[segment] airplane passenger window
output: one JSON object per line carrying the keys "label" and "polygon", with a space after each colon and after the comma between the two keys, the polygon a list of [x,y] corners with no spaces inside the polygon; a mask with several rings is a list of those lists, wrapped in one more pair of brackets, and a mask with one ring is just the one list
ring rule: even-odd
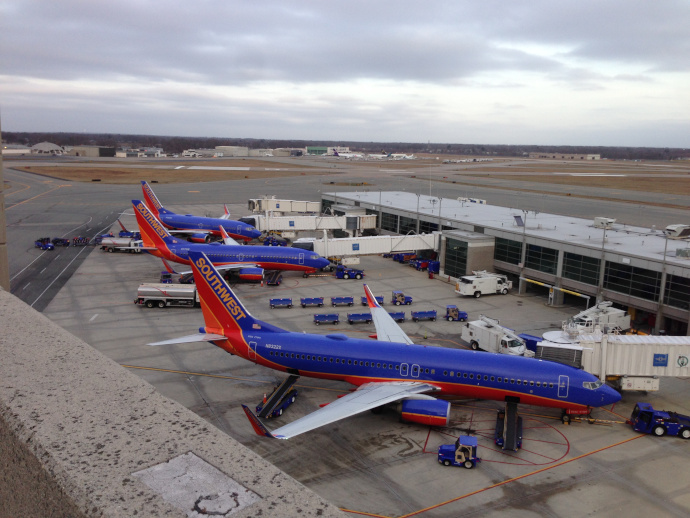
{"label": "airplane passenger window", "polygon": [[530,381],[530,386],[534,386],[534,381]]}
{"label": "airplane passenger window", "polygon": [[395,368],[397,370],[399,370],[399,365],[396,365]]}
{"label": "airplane passenger window", "polygon": [[553,388],[553,383],[549,383],[549,388]]}
{"label": "airplane passenger window", "polygon": [[293,358],[295,357],[294,353],[290,353],[290,357]]}
{"label": "airplane passenger window", "polygon": [[332,364],[333,362],[333,358],[330,358],[329,360]]}
{"label": "airplane passenger window", "polygon": [[388,368],[391,369],[392,369],[392,364],[388,364]]}
{"label": "airplane passenger window", "polygon": [[467,378],[468,376],[468,374],[467,373],[463,373],[463,378]]}
{"label": "airplane passenger window", "polygon": [[348,360],[348,365],[351,365],[352,364],[352,360]]}
{"label": "airplane passenger window", "polygon": [[427,375],[429,373],[429,369],[427,367],[426,369],[425,367],[424,371]]}
{"label": "airplane passenger window", "polygon": [[380,365],[382,364],[378,363],[376,364],[377,368],[380,368],[382,366]]}
{"label": "airplane passenger window", "polygon": [[502,382],[502,377],[498,377],[497,380],[498,382]]}
{"label": "airplane passenger window", "polygon": [[[453,377],[454,375],[454,371],[450,371],[450,376]],[[445,370],[444,373],[445,375]]]}
{"label": "airplane passenger window", "polygon": [[301,359],[305,359],[305,355],[303,353],[301,356]]}
{"label": "airplane passenger window", "polygon": [[469,377],[470,379],[474,379],[474,374],[470,374]]}
{"label": "airplane passenger window", "polygon": [[536,384],[537,387],[540,387],[541,386],[541,382],[537,381]]}
{"label": "airplane passenger window", "polygon": [[484,381],[487,381],[488,380],[488,376],[486,375],[483,376]]}
{"label": "airplane passenger window", "polygon": [[521,384],[521,380],[518,379],[517,382],[518,386],[519,385]]}
{"label": "airplane passenger window", "polygon": [[493,376],[491,376],[490,380],[493,382],[495,379],[495,377]]}
{"label": "airplane passenger window", "polygon": [[515,383],[515,381],[516,380],[512,379],[510,381],[511,384]]}
{"label": "airplane passenger window", "polygon": [[443,374],[445,376],[449,375],[448,374],[448,371],[445,371],[444,369]]}

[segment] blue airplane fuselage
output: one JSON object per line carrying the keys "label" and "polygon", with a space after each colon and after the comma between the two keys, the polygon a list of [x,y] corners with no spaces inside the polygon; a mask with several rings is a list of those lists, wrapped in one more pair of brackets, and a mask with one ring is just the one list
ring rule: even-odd
{"label": "blue airplane fuselage", "polygon": [[238,221],[215,218],[176,214],[164,209],[159,211],[159,218],[163,224],[169,229],[182,230],[192,230],[209,231],[214,235],[220,235],[220,231],[219,227],[222,226],[231,237],[247,241],[261,237],[261,232],[251,225]]}
{"label": "blue airplane fuselage", "polygon": [[215,341],[216,345],[256,363],[270,368],[304,376],[344,381],[357,386],[370,382],[401,381],[425,382],[440,388],[437,394],[503,401],[507,398],[525,404],[578,410],[612,404],[620,400],[618,392],[600,382],[590,373],[559,363],[501,354],[418,345],[411,345],[351,338],[341,334],[319,335],[288,332],[257,320],[260,328],[266,332],[252,330],[232,333],[228,341]]}

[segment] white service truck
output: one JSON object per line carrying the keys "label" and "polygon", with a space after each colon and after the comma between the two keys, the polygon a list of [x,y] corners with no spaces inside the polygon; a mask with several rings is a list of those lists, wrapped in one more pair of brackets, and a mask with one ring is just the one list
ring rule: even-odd
{"label": "white service truck", "polygon": [[101,250],[106,251],[111,253],[117,251],[126,251],[132,253],[141,253],[142,249],[141,247],[142,241],[130,238],[108,237],[104,237],[101,241]]}
{"label": "white service truck", "polygon": [[166,284],[144,283],[139,286],[134,303],[140,305],[150,308],[156,307],[161,308],[177,306],[178,307],[197,307],[200,303],[196,286],[192,284]]}
{"label": "white service truck", "polygon": [[590,308],[583,311],[572,317],[572,323],[577,326],[581,333],[592,333],[597,325],[605,332],[615,330],[622,331],[630,330],[630,316],[624,310],[613,307],[613,303],[608,301],[603,301]]}
{"label": "white service truck", "polygon": [[460,277],[456,283],[455,293],[466,296],[473,296],[477,298],[484,294],[494,294],[498,293],[506,295],[512,287],[512,281],[508,280],[506,275],[481,271],[473,271],[473,275]]}
{"label": "white service truck", "polygon": [[498,320],[481,315],[479,320],[467,322],[461,327],[461,339],[469,343],[473,350],[481,349],[490,352],[507,354],[521,356],[533,356],[533,353],[527,349],[524,341],[511,330],[500,325]]}

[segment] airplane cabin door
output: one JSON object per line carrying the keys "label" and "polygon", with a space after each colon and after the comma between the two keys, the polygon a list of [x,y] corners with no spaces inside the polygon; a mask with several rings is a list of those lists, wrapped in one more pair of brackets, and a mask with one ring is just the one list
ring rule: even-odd
{"label": "airplane cabin door", "polygon": [[403,376],[407,376],[409,367],[407,363],[404,363],[400,365],[400,375]]}
{"label": "airplane cabin door", "polygon": [[420,366],[416,364],[413,364],[411,368],[411,376],[414,378],[418,378],[420,373]]}
{"label": "airplane cabin door", "polygon": [[559,375],[558,392],[558,398],[568,398],[569,381],[569,377],[565,375]]}
{"label": "airplane cabin door", "polygon": [[299,253],[299,264],[302,265],[304,264],[305,253]]}
{"label": "airplane cabin door", "polygon": [[250,360],[256,360],[256,349],[257,343],[252,341],[253,342],[249,342],[249,344],[248,355]]}

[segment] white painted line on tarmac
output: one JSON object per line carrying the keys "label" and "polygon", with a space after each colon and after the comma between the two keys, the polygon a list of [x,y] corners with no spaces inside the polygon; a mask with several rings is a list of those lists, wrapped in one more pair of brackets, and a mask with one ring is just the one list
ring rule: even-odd
{"label": "white painted line on tarmac", "polygon": [[42,274],[47,268],[47,267],[43,269],[42,269],[40,273],[38,274]]}
{"label": "white painted line on tarmac", "polygon": [[178,166],[174,168],[176,170],[183,169],[187,166]]}
{"label": "white painted line on tarmac", "polygon": [[31,281],[30,281],[21,289],[24,290],[30,285]]}
{"label": "white painted line on tarmac", "polygon": [[42,253],[24,268],[21,270],[10,279],[11,282],[13,280],[27,269],[35,262],[42,257],[42,255],[46,253],[46,251],[43,251]]}
{"label": "white painted line on tarmac", "polygon": [[92,322],[98,315],[99,314],[94,314],[90,319],[89,321]]}
{"label": "white painted line on tarmac", "polygon": [[57,259],[60,255],[61,254],[57,254],[54,258],[55,259]]}
{"label": "white painted line on tarmac", "polygon": [[57,280],[81,254],[88,248],[82,247],[80,251],[77,254],[68,264],[54,279],[46,288],[34,301],[30,306],[33,307],[38,301],[48,290]]}

